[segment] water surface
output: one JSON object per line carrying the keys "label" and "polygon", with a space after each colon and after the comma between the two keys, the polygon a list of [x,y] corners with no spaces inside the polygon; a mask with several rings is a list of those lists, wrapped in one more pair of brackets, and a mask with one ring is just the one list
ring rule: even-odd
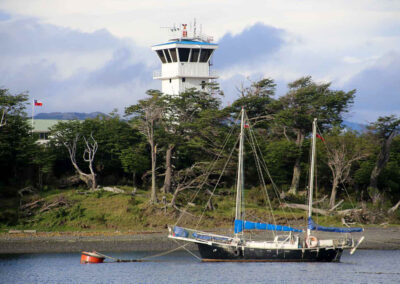
{"label": "water surface", "polygon": [[[44,254],[28,254],[0,255],[0,283],[175,283],[285,283],[289,282],[304,283],[400,283],[400,250],[358,250],[352,257],[347,253],[343,254],[341,263],[203,263],[183,250],[165,256],[156,258],[157,261],[137,263],[80,264],[80,253]],[[134,259],[153,254],[153,252],[127,253],[115,253],[109,252],[105,254],[124,259]]]}

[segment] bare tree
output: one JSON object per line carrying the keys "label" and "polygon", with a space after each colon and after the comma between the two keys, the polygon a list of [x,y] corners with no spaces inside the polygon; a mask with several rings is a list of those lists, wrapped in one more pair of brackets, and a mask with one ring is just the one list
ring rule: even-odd
{"label": "bare tree", "polygon": [[335,206],[337,191],[339,184],[348,181],[351,168],[352,164],[357,161],[367,157],[367,153],[365,153],[363,147],[359,143],[355,134],[349,132],[335,136],[328,137],[326,142],[327,150],[327,163],[332,173],[332,186],[329,206],[332,208]]}
{"label": "bare tree", "polygon": [[6,110],[4,109],[3,108],[1,117],[0,122],[0,127],[2,127],[6,125],[6,119],[5,114],[6,116]]}
{"label": "bare tree", "polygon": [[80,135],[76,134],[72,140],[66,140],[60,133],[58,136],[59,139],[68,150],[69,156],[73,166],[78,173],[81,180],[87,184],[87,185],[92,191],[96,189],[97,185],[96,180],[96,175],[93,169],[93,163],[98,147],[98,145],[92,134],[90,136],[91,143],[84,137],[83,138],[85,142],[85,149],[83,155],[83,160],[89,164],[90,174],[83,172],[79,167],[76,160],[76,154],[78,141]]}
{"label": "bare tree", "polygon": [[[177,209],[176,202],[178,195],[182,192],[186,190],[193,189],[199,189],[204,186],[206,193],[211,194],[213,193],[208,189],[205,188],[215,183],[217,181],[208,179],[210,173],[205,172],[203,163],[195,163],[189,168],[184,169],[176,172],[174,176],[174,180],[176,184],[174,192],[169,206],[173,207]],[[208,207],[212,210],[212,205],[209,201]]]}
{"label": "bare tree", "polygon": [[378,189],[378,178],[380,174],[386,165],[389,160],[390,150],[391,145],[394,138],[398,133],[400,129],[400,119],[392,114],[391,116],[381,117],[375,122],[370,125],[370,130],[372,130],[375,134],[379,140],[381,145],[381,149],[379,154],[374,168],[371,173],[370,180],[370,184],[368,190],[375,205],[379,202],[381,198],[381,194]]}

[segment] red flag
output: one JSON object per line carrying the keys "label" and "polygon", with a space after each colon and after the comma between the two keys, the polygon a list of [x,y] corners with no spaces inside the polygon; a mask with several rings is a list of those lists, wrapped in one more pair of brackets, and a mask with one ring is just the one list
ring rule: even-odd
{"label": "red flag", "polygon": [[43,106],[43,103],[42,102],[38,100],[34,100],[34,106]]}
{"label": "red flag", "polygon": [[325,141],[325,139],[317,133],[316,136],[318,138],[322,140],[323,141]]}

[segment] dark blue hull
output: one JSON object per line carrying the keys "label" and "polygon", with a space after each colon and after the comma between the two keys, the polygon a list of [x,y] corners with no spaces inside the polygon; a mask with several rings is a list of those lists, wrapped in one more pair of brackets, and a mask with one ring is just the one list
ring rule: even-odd
{"label": "dark blue hull", "polygon": [[203,261],[210,261],[217,262],[221,261],[264,262],[339,262],[343,249],[339,248],[321,248],[275,249],[247,248],[239,248],[228,246],[222,246],[214,244],[210,245],[199,243],[198,244],[199,251]]}

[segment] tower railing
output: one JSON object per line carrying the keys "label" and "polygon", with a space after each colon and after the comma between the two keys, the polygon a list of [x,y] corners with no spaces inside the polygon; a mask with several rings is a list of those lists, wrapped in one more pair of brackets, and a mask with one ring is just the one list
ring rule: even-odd
{"label": "tower railing", "polygon": [[186,77],[190,77],[199,78],[206,77],[215,78],[219,77],[218,71],[214,69],[210,69],[207,74],[195,74],[198,72],[183,71],[179,72],[169,71],[171,72],[166,72],[161,70],[157,70],[153,71],[153,79],[161,79],[165,78],[165,79],[169,78]]}

